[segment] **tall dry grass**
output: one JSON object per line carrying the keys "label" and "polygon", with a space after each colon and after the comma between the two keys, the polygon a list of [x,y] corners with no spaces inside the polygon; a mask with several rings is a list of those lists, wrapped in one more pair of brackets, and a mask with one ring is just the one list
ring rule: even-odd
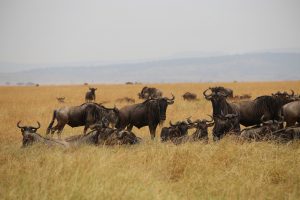
{"label": "tall dry grass", "polygon": [[[209,144],[195,143],[189,143],[177,146],[170,143],[162,145],[159,140],[160,126],[157,131],[157,137],[156,141],[151,141],[148,128],[132,129],[135,133],[143,138],[143,143],[135,146],[105,147],[83,146],[69,149],[53,148],[38,145],[21,149],[21,133],[16,127],[17,120],[22,120],[23,124],[34,124],[37,120],[41,122],[42,126],[39,132],[44,134],[52,116],[53,109],[63,106],[78,105],[83,102],[87,86],[43,86],[39,87],[0,87],[0,199],[300,199],[300,143],[277,144],[264,142],[242,143],[229,136],[219,142],[215,143],[210,140]],[[199,118],[204,118],[212,112],[210,103],[203,99],[202,91],[210,86],[221,85],[232,88],[236,94],[250,93],[253,97],[278,91],[293,89],[299,93],[300,82],[273,82],[271,83],[244,83],[156,84],[151,86],[160,88],[166,96],[170,96],[171,91],[176,97],[175,104],[169,107],[167,113],[167,121],[174,121],[183,119],[190,116],[194,119]],[[134,97],[138,103],[137,94],[143,86],[139,85],[95,85],[99,88],[96,93],[98,102],[106,102],[107,107],[121,107],[126,105],[115,102],[119,97]],[[200,98],[198,102],[186,102],[180,97],[185,91],[196,92]],[[82,133],[83,127],[73,129],[66,126],[62,135],[64,137],[76,134]],[[59,96],[65,96],[67,104],[59,104],[55,99]]]}

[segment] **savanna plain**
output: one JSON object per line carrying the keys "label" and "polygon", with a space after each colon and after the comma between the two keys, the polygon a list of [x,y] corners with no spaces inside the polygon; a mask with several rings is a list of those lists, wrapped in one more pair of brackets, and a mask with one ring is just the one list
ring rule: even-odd
{"label": "savanna plain", "polygon": [[[66,149],[57,147],[48,147],[37,144],[27,148],[21,148],[22,136],[20,130],[16,127],[17,121],[22,120],[22,125],[36,125],[36,121],[41,122],[40,134],[45,135],[46,129],[52,117],[53,109],[64,106],[81,105],[84,101],[84,96],[89,86],[80,85],[60,86],[43,86],[37,87],[0,87],[0,199],[173,199],[300,199],[300,142],[296,141],[283,144],[272,142],[243,142],[232,136],[227,136],[219,142],[213,142],[210,129],[209,134],[210,139],[208,144],[198,142],[181,144],[176,146],[172,143],[161,143],[159,138],[161,127],[158,127],[155,141],[150,140],[149,128],[133,129],[134,133],[144,140],[141,144],[130,146],[89,146],[85,145]],[[253,98],[261,95],[294,89],[296,93],[300,93],[300,81],[290,82],[228,83],[206,83],[148,84],[163,90],[164,96],[171,97],[171,92],[176,96],[175,103],[169,106],[167,112],[167,119],[163,125],[167,126],[170,119],[174,122],[191,116],[191,120],[208,118],[207,114],[212,114],[211,103],[203,98],[202,92],[210,86],[223,86],[232,88],[235,95],[251,94]],[[136,103],[143,102],[137,98],[137,94],[144,85],[103,85],[92,85],[97,87],[96,96],[96,102],[103,103],[107,107],[123,107],[127,103],[117,103],[116,99],[124,97],[134,98]],[[62,138],[83,133],[83,127],[73,128],[66,126],[62,134]],[[197,93],[199,100],[192,102],[184,101],[181,96],[186,91]],[[60,96],[66,96],[66,103],[62,104],[55,99]]]}

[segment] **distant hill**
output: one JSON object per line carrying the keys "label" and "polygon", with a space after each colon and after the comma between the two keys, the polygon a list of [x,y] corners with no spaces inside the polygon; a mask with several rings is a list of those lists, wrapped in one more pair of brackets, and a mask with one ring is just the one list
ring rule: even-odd
{"label": "distant hill", "polygon": [[46,84],[81,83],[85,82],[94,83],[123,83],[129,81],[136,82],[155,82],[159,83],[164,82],[193,82],[226,81],[265,81],[288,80],[300,80],[300,53],[252,53],[254,54],[233,55],[210,57],[198,57],[158,60],[145,62],[116,64],[107,65],[101,64],[86,65],[56,66],[45,68],[40,68],[10,73],[0,73],[0,84],[7,82],[14,84],[22,82],[26,83],[29,82]]}

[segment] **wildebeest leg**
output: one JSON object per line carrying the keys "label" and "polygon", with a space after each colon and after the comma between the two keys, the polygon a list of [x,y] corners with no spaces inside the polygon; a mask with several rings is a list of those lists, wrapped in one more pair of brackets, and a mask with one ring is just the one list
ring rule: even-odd
{"label": "wildebeest leg", "polygon": [[57,132],[59,140],[60,138],[61,140],[61,132],[62,132],[65,125],[66,124],[61,124],[63,125],[60,125]]}
{"label": "wildebeest leg", "polygon": [[130,123],[127,127],[127,131],[130,131],[131,132],[133,127],[132,123],[131,125]]}
{"label": "wildebeest leg", "polygon": [[53,116],[51,121],[47,129],[46,134],[47,136],[50,132],[51,131],[52,133],[52,127],[56,118],[56,109],[53,113]]}
{"label": "wildebeest leg", "polygon": [[89,127],[89,125],[85,125],[83,133],[83,135],[86,135],[87,130]]}
{"label": "wildebeest leg", "polygon": [[150,135],[151,133],[151,138],[152,140],[156,137],[155,136],[157,125],[149,125]]}

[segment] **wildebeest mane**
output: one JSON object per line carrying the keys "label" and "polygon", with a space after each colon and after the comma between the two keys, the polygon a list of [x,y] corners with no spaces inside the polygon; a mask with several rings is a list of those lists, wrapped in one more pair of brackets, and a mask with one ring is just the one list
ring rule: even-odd
{"label": "wildebeest mane", "polygon": [[254,105],[256,110],[263,111],[267,110],[268,111],[272,113],[272,114],[276,114],[276,113],[280,107],[281,106],[279,102],[275,97],[264,95],[265,96],[260,96],[255,99],[255,105]]}

